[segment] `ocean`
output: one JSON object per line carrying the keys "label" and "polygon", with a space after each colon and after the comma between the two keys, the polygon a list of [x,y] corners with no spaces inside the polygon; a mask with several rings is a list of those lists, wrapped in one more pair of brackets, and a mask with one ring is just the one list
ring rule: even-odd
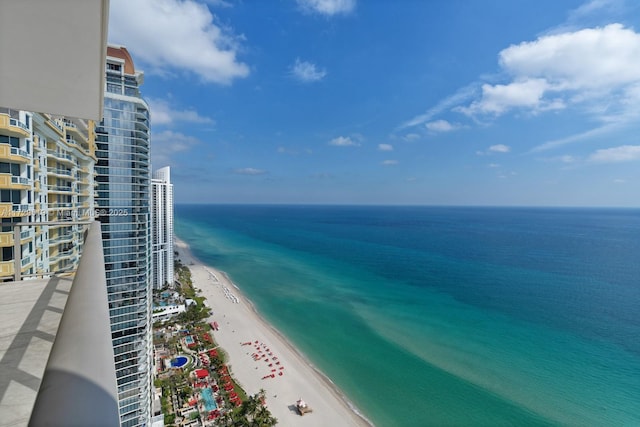
{"label": "ocean", "polygon": [[319,369],[326,374],[375,426],[488,426],[511,425],[640,426],[640,209],[578,209],[443,207],[180,205],[175,207],[175,231],[201,261],[226,272],[254,304],[262,316],[286,336]]}

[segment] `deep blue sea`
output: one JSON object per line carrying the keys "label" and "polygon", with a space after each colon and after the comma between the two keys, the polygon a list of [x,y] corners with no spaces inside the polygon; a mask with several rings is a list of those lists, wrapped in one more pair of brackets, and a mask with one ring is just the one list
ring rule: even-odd
{"label": "deep blue sea", "polygon": [[640,210],[512,208],[176,205],[175,233],[189,244],[200,260],[226,272],[254,303],[258,311],[323,371],[368,418],[379,426],[487,426],[510,425],[640,426]]}

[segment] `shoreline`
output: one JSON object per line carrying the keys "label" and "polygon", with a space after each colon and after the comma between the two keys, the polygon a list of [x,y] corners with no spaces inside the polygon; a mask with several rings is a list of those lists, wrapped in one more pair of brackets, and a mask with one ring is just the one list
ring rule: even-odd
{"label": "shoreline", "polygon": [[[188,244],[176,235],[174,249],[178,253],[177,258],[190,269],[194,288],[206,299],[206,303],[212,310],[212,315],[206,320],[210,323],[216,321],[221,325],[220,329],[212,332],[217,344],[224,349],[228,356],[228,364],[232,370],[232,374],[249,395],[264,389],[267,393],[266,405],[281,426],[357,426],[370,427],[374,425],[347,397],[328,376],[314,366],[308,358],[276,328],[261,315],[253,303],[231,279],[226,273],[202,262],[193,255]],[[262,358],[256,360],[257,352],[249,353],[254,347],[259,354],[265,348],[280,367],[280,371],[273,369],[264,376],[265,370],[260,370]],[[304,416],[297,415],[293,406],[298,398],[304,399],[314,411]]]}

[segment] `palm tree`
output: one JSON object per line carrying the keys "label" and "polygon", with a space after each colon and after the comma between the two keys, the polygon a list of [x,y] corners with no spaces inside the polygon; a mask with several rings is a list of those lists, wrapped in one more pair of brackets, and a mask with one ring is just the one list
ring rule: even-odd
{"label": "palm tree", "polygon": [[277,425],[277,420],[270,412],[265,406],[261,406],[256,413],[251,425],[257,427],[269,427]]}
{"label": "palm tree", "polygon": [[254,419],[259,407],[261,406],[259,401],[257,397],[258,395],[250,396],[243,403],[241,407],[241,411],[240,411],[246,420],[250,421]]}

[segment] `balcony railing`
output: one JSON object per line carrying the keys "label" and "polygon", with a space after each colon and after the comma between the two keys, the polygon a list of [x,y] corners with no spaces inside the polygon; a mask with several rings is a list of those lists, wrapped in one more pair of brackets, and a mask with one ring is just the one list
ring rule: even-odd
{"label": "balcony railing", "polygon": [[56,120],[56,119],[52,119],[46,122],[50,124],[54,127],[62,134],[64,133],[64,129],[62,127]]}
{"label": "balcony railing", "polygon": [[30,156],[28,152],[24,150],[15,147],[11,147],[11,154],[14,155],[18,155],[30,159]]}
{"label": "balcony railing", "polygon": [[29,131],[29,129],[27,125],[21,121],[13,118],[11,118],[10,121],[10,125],[18,127],[26,131]]}
{"label": "balcony railing", "polygon": [[117,387],[108,306],[107,292],[100,224],[96,221],[90,225],[84,245],[82,255],[48,360],[29,423],[33,426],[46,425],[99,425],[120,426],[117,396]]}
{"label": "balcony railing", "polygon": [[72,171],[70,170],[61,169],[53,168],[47,168],[47,172],[51,174],[63,175],[68,176],[72,176]]}
{"label": "balcony railing", "polygon": [[13,176],[11,177],[11,181],[14,185],[15,184],[29,185],[30,182],[28,178],[24,177],[17,176]]}
{"label": "balcony railing", "polygon": [[33,206],[28,204],[13,204],[12,207],[12,211],[15,212],[26,212],[31,211],[33,210]]}
{"label": "balcony railing", "polygon": [[52,156],[58,159],[68,160],[69,161],[73,161],[73,160],[72,156],[67,153],[65,153],[61,151],[53,150],[47,150],[47,153]]}

